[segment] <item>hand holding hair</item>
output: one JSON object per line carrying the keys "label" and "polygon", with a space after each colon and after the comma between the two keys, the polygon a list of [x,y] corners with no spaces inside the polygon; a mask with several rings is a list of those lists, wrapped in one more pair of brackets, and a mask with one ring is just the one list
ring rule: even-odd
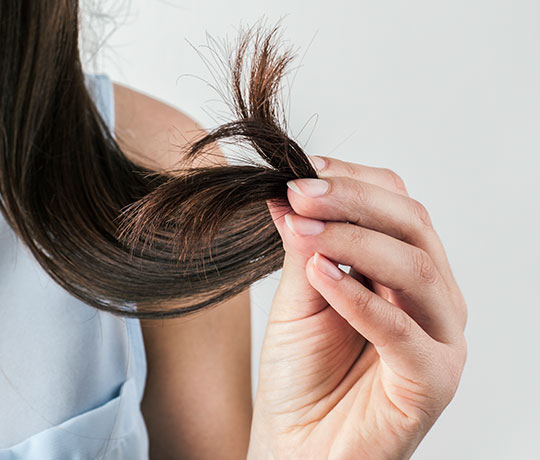
{"label": "hand holding hair", "polygon": [[[283,266],[283,275],[273,303],[261,357],[259,385],[255,402],[249,459],[407,459],[453,396],[464,364],[466,349],[463,333],[467,309],[425,208],[408,196],[398,178],[388,171],[327,158],[328,167],[317,173],[300,146],[288,134],[278,95],[280,81],[293,57],[289,50],[278,53],[277,26],[267,33],[256,27],[243,33],[223,70],[230,71],[228,102],[236,118],[210,131],[190,146],[178,168],[164,172],[151,171],[130,161],[120,149],[85,87],[77,40],[78,2],[0,2],[0,35],[14,46],[0,47],[0,114],[0,211],[42,267],[57,283],[86,304],[120,315],[142,318],[163,318],[183,315],[218,305]],[[226,140],[252,148],[264,163],[196,168],[188,167],[191,160],[208,153],[211,144]],[[308,198],[308,182],[322,176],[329,184],[326,194]],[[337,272],[336,262],[354,268],[336,280],[323,274]],[[287,181],[300,178],[296,193],[286,187]],[[31,24],[23,41],[17,24]],[[253,58],[246,69],[251,44]]]}
{"label": "hand holding hair", "polygon": [[[249,459],[408,459],[451,399],[457,388],[466,358],[466,345],[463,331],[466,323],[466,304],[452,274],[441,243],[423,206],[408,195],[402,181],[392,171],[364,166],[325,157],[326,167],[317,175],[325,180],[303,179],[293,181],[288,192],[289,207],[268,203],[286,252],[282,276],[272,305],[260,362],[259,384],[255,401]],[[351,266],[348,274],[339,269],[338,264]]]}

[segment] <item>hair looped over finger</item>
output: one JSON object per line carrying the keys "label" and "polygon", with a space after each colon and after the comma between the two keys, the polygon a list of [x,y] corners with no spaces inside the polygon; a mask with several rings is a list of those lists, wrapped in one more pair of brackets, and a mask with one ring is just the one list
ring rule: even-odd
{"label": "hair looped over finger", "polygon": [[[2,2],[0,8],[0,69],[0,210],[16,233],[51,277],[70,293],[89,305],[117,314],[142,318],[178,316],[221,303],[282,266],[284,257],[282,243],[265,203],[268,199],[287,201],[287,180],[304,177],[314,178],[318,175],[300,146],[289,136],[279,97],[280,83],[294,57],[291,49],[281,49],[278,25],[266,29],[261,23],[240,32],[234,47],[211,40],[210,47],[219,69],[227,76],[222,96],[232,109],[233,119],[211,130],[188,146],[177,169],[164,172],[151,171],[132,162],[123,154],[86,89],[78,47],[78,0],[59,2]],[[254,151],[259,159],[238,164],[192,167],[193,159],[210,155],[217,141],[234,143]]]}

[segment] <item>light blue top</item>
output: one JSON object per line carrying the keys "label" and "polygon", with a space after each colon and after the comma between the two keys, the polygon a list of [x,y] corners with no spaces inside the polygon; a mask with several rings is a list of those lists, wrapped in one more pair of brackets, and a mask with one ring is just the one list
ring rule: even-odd
{"label": "light blue top", "polygon": [[[81,302],[58,285],[40,266],[0,214],[0,460],[15,459],[38,460],[111,459],[148,460],[148,436],[140,408],[146,377],[146,361],[143,339],[139,320],[119,317],[93,308]],[[114,96],[112,82],[106,74],[86,74],[86,84],[104,119],[114,134]]]}

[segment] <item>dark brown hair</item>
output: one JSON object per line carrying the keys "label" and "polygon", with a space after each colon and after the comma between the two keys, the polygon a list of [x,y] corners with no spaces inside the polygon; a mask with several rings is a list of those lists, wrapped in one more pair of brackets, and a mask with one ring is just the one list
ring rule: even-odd
{"label": "dark brown hair", "polygon": [[[225,67],[229,74],[227,94],[235,118],[210,131],[188,146],[177,169],[159,173],[135,164],[123,154],[86,90],[78,46],[78,0],[49,1],[0,1],[0,209],[13,229],[52,278],[70,293],[91,306],[125,316],[151,318],[178,316],[221,303],[282,266],[284,249],[267,207],[266,200],[286,201],[286,181],[300,177],[316,177],[316,172],[298,144],[288,136],[278,93],[280,82],[293,56],[289,48],[280,52],[279,25],[265,31],[260,25],[242,31]],[[250,147],[264,162],[190,168],[190,161],[206,153],[220,139]]]}

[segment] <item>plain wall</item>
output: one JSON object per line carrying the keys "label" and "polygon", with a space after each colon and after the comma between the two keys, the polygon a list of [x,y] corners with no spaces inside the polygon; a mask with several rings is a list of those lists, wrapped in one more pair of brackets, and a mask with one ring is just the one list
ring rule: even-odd
{"label": "plain wall", "polygon": [[[414,460],[497,459],[539,459],[540,365],[540,303],[538,299],[540,243],[539,194],[540,164],[540,4],[537,0],[375,1],[297,1],[199,0],[195,1],[109,0],[97,5],[102,13],[114,14],[116,24],[95,14],[91,21],[96,33],[106,42],[86,68],[108,73],[112,79],[159,98],[191,115],[208,129],[216,125],[210,108],[224,108],[211,100],[219,97],[202,79],[212,82],[212,76],[188,41],[203,53],[207,32],[217,39],[234,38],[239,24],[251,24],[265,14],[270,24],[282,17],[285,41],[300,49],[293,67],[302,64],[290,88],[289,120],[293,137],[312,116],[318,119],[310,138],[314,118],[298,137],[308,153],[326,155],[361,164],[391,168],[403,177],[410,194],[428,208],[469,306],[468,338],[469,356],[460,387],[454,399],[417,450]],[[271,299],[279,280],[279,271],[252,286],[253,362],[254,391],[257,383],[257,365]]]}

